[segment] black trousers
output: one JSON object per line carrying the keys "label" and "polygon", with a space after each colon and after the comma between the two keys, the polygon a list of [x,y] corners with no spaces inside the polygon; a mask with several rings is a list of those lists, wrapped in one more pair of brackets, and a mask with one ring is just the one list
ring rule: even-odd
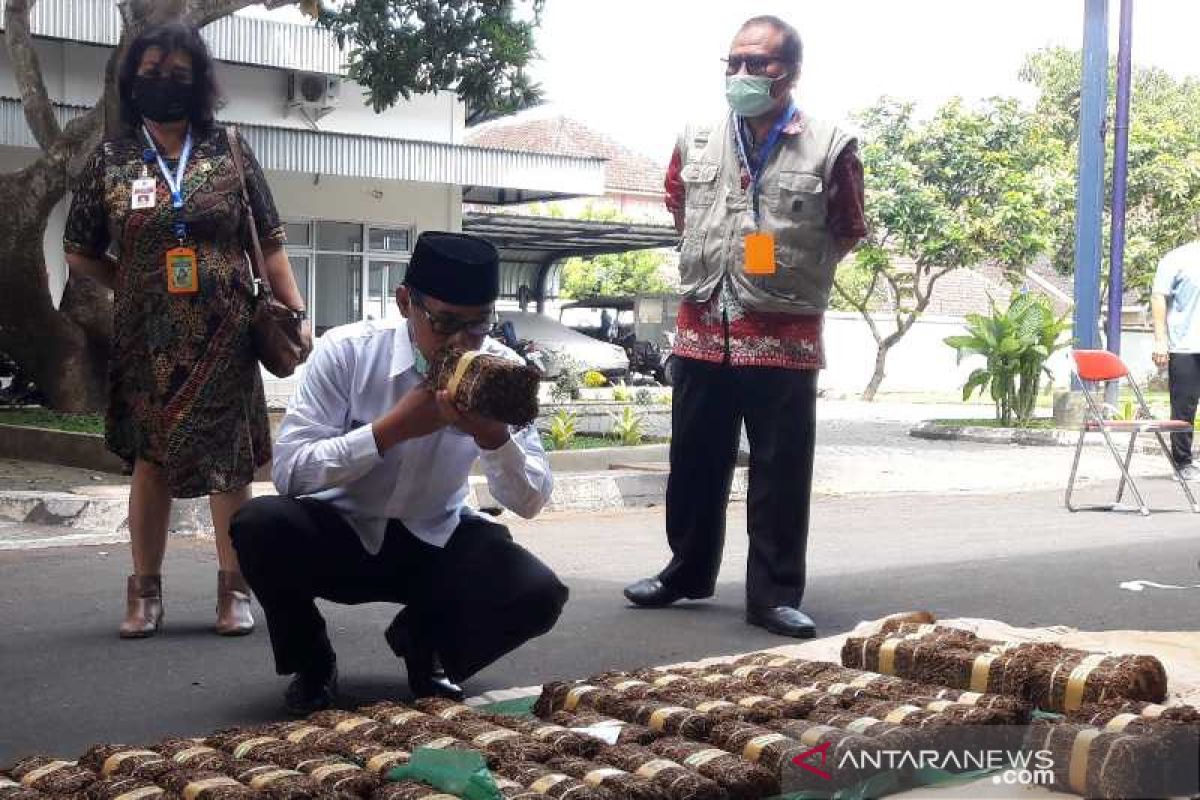
{"label": "black trousers", "polygon": [[437,548],[414,537],[398,520],[390,522],[381,551],[373,556],[364,549],[356,532],[330,505],[311,499],[260,497],[245,505],[232,520],[231,533],[243,573],[265,611],[278,674],[287,674],[325,666],[333,655],[324,620],[313,601],[318,598],[345,604],[392,602],[406,605],[392,625],[405,625],[407,637],[419,636],[432,645],[451,680],[462,681],[530,639],[548,632],[555,625],[569,592],[548,567],[516,543],[504,526],[476,517],[464,517],[445,548]]}
{"label": "black trousers", "polygon": [[676,365],[672,407],[672,436],[666,506],[666,529],[673,558],[659,577],[664,584],[694,599],[713,595],[723,552],[727,506],[744,419],[750,447],[750,460],[747,505],[749,548],[746,579],[747,604],[759,606],[799,605],[803,595],[815,435],[816,371],[722,365],[684,358]]}
{"label": "black trousers", "polygon": [[[1168,378],[1171,407],[1171,418],[1175,420],[1185,420],[1194,423],[1200,394],[1200,353],[1171,353],[1169,357]],[[1171,433],[1172,445],[1172,458],[1177,466],[1182,467],[1192,463],[1193,432]]]}

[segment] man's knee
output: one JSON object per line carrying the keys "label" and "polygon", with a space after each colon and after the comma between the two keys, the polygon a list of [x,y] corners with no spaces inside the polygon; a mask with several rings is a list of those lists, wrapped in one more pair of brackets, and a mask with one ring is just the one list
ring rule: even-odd
{"label": "man's knee", "polygon": [[522,594],[521,605],[521,617],[527,624],[526,637],[533,638],[549,632],[556,624],[569,596],[569,590],[557,577],[554,573],[547,569],[534,579]]}
{"label": "man's knee", "polygon": [[265,496],[250,500],[233,515],[230,525],[230,536],[243,570],[258,563],[259,556],[271,551],[280,537],[284,536],[289,523],[289,515],[295,511],[290,507],[295,501],[289,498],[274,496]]}

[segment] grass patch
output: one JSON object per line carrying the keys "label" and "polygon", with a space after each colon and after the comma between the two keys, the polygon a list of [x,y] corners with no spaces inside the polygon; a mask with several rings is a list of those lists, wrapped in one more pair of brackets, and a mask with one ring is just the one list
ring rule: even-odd
{"label": "grass patch", "polygon": [[950,427],[974,427],[1001,428],[1018,427],[1028,429],[1053,429],[1057,427],[1054,418],[1034,418],[1024,425],[1012,425],[1006,426],[994,418],[942,419],[931,420],[932,424]]}
{"label": "grass patch", "polygon": [[30,427],[37,427],[70,432],[100,434],[104,433],[104,420],[101,414],[66,414],[39,408],[29,408],[26,409],[0,410],[0,424]]}
{"label": "grass patch", "polygon": [[[572,441],[571,445],[565,449],[572,450],[584,450],[623,446],[621,440],[617,437],[577,434]],[[555,450],[553,443],[548,435],[542,434],[542,445],[547,452]],[[645,438],[642,443],[647,444],[659,443],[655,439]]]}

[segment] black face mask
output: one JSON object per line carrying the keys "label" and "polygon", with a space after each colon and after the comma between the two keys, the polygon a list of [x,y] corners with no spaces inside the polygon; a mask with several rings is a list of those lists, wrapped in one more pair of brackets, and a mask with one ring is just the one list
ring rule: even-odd
{"label": "black face mask", "polygon": [[135,76],[132,97],[141,116],[156,122],[176,122],[187,118],[192,110],[194,91],[193,84],[166,78],[146,76]]}

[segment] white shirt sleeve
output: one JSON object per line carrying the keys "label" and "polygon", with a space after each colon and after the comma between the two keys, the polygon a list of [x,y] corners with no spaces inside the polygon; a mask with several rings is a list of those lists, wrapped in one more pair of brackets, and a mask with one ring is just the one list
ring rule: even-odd
{"label": "white shirt sleeve", "polygon": [[1178,272],[1176,265],[1177,259],[1172,257],[1170,252],[1159,261],[1152,285],[1152,294],[1170,297],[1174,292],[1174,285]]}
{"label": "white shirt sleeve", "polygon": [[320,340],[306,364],[303,379],[296,391],[282,422],[274,450],[272,477],[277,490],[281,495],[294,496],[309,494],[349,482],[364,475],[381,462],[371,424],[350,430],[350,404],[347,392],[352,377],[336,341]]}
{"label": "white shirt sleeve", "polygon": [[553,479],[548,460],[535,425],[531,425],[520,431],[513,432],[509,441],[495,450],[481,450],[480,462],[492,496],[506,508],[527,519],[536,516],[550,499],[553,488]]}

